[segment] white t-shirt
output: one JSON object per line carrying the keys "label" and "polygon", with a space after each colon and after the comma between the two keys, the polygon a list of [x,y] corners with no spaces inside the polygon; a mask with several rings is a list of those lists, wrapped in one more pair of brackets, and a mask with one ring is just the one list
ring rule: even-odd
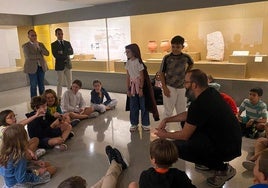
{"label": "white t-shirt", "polygon": [[63,95],[61,105],[63,112],[74,112],[76,108],[76,107],[83,108],[87,105],[86,104],[83,98],[81,93],[79,92],[78,91],[75,95],[69,88]]}
{"label": "white t-shirt", "polygon": [[128,60],[126,63],[126,64],[125,68],[127,69],[130,76],[130,79],[135,79],[140,76],[140,70],[141,72],[144,68],[143,64],[140,63],[137,57],[136,59],[132,60]]}

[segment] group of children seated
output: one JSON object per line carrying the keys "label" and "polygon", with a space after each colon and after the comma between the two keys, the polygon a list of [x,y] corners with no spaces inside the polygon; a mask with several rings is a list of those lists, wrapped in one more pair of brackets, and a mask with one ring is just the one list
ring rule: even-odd
{"label": "group of children seated", "polygon": [[[72,127],[77,125],[81,120],[98,116],[99,114],[112,109],[117,105],[117,99],[111,99],[107,91],[102,86],[101,82],[98,80],[93,80],[93,89],[91,93],[91,105],[87,107],[84,99],[79,91],[82,86],[82,82],[79,80],[74,80],[70,89],[69,89],[64,93],[60,104],[55,91],[51,89],[47,89],[42,96],[36,96],[31,99],[31,103],[32,112],[25,114],[27,118],[19,122],[16,121],[15,113],[11,110],[4,110],[0,112],[0,169],[0,173],[4,178],[6,187],[15,187],[13,186],[27,187],[42,183],[48,182],[50,180],[50,176],[56,172],[56,168],[46,162],[36,160],[46,153],[46,149],[54,148],[63,151],[67,150],[66,141],[74,136],[72,129]],[[24,127],[27,124],[28,136]],[[107,101],[103,102],[105,97]]]}
{"label": "group of children seated", "polygon": [[[0,153],[0,174],[4,177],[5,187],[29,187],[50,181],[51,176],[56,172],[56,168],[47,162],[38,160],[39,157],[45,154],[45,149],[54,148],[58,149],[62,151],[67,150],[66,140],[73,137],[72,127],[77,125],[81,120],[98,116],[99,113],[103,113],[108,110],[114,109],[117,104],[117,100],[111,98],[99,80],[94,80],[91,95],[90,106],[86,106],[86,103],[79,91],[83,83],[79,80],[74,80],[72,86],[63,95],[60,103],[55,92],[51,89],[47,89],[42,96],[36,96],[31,99],[31,107],[33,111],[26,114],[27,118],[19,122],[16,121],[15,113],[11,110],[5,110],[0,113],[0,144],[1,148]],[[252,138],[258,138],[255,145],[255,154],[247,161],[243,162],[244,167],[254,172],[255,180],[256,185],[251,187],[255,187],[268,184],[268,145],[267,106],[261,99],[263,92],[261,88],[252,88],[249,93],[249,98],[244,100],[235,113],[241,125],[241,129],[244,136]],[[129,186],[130,188],[139,187],[143,188],[158,187],[195,187],[185,173],[175,168],[170,168],[178,159],[179,152],[172,142],[162,139],[157,139],[151,143],[150,150],[150,156],[153,167],[141,173],[139,183],[132,182]],[[109,159],[111,166],[117,164],[118,168],[117,178],[122,171],[128,167],[123,160],[119,150],[106,146],[106,153]],[[81,182],[81,187],[86,187],[86,182],[83,178],[75,176],[67,179],[60,184],[59,187],[75,187]],[[212,83],[209,85],[219,90],[220,86]],[[114,184],[109,184],[111,188],[116,186],[117,177]],[[24,126],[27,125],[29,140]],[[231,102],[230,107],[235,106]],[[104,103],[104,97],[107,99]],[[109,167],[110,172],[113,173]]]}

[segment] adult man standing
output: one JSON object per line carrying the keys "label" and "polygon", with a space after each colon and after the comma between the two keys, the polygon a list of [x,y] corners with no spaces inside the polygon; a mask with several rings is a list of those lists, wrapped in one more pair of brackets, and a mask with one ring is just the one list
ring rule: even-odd
{"label": "adult man standing", "polygon": [[64,78],[65,76],[67,88],[70,89],[71,87],[72,77],[71,68],[72,70],[72,65],[70,59],[70,55],[74,54],[73,53],[73,49],[70,42],[65,40],[63,40],[63,32],[61,28],[57,28],[55,31],[55,34],[57,38],[58,39],[51,44],[52,52],[52,53],[55,58],[56,63],[55,64],[55,69],[57,72],[58,81],[57,88],[57,95],[59,99],[61,99],[62,91],[62,87]]}
{"label": "adult man standing", "polygon": [[24,70],[25,73],[28,74],[30,82],[30,92],[31,98],[35,96],[37,96],[37,85],[39,90],[39,95],[42,95],[45,89],[44,85],[44,81],[45,73],[47,70],[47,65],[43,55],[48,56],[49,52],[46,48],[43,43],[37,41],[37,36],[36,32],[32,29],[28,31],[28,34],[29,42],[26,43],[22,45],[24,56],[25,57]]}
{"label": "adult man standing", "polygon": [[[229,180],[236,174],[236,170],[230,165],[227,162],[241,155],[241,132],[238,121],[231,109],[221,96],[214,88],[208,87],[207,78],[205,73],[198,69],[194,69],[187,72],[185,77],[184,86],[186,89],[186,96],[192,101],[187,112],[184,112],[175,116],[165,118],[159,125],[155,134],[161,138],[168,138],[175,139],[174,143],[176,144],[179,152],[179,157],[185,160],[193,162],[197,164],[205,165],[211,169],[215,170],[215,175],[207,179],[208,184],[214,187],[220,187],[224,185],[225,181]],[[180,122],[182,121],[186,121],[184,126],[181,131],[171,132],[167,132],[165,129],[167,122]]]}

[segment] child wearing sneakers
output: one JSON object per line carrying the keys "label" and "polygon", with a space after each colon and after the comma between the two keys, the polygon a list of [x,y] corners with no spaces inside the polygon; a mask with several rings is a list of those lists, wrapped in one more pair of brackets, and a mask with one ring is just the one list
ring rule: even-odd
{"label": "child wearing sneakers", "polygon": [[59,103],[59,101],[55,91],[51,89],[46,89],[43,95],[46,98],[47,102],[47,107],[48,113],[54,117],[55,119],[58,118],[64,119],[74,127],[75,126],[80,122],[80,120],[88,118],[88,115],[75,113],[76,112],[63,113]]}
{"label": "child wearing sneakers", "polygon": [[64,92],[61,102],[61,106],[64,113],[71,112],[73,112],[82,115],[87,115],[88,117],[89,118],[96,117],[100,114],[98,112],[94,112],[94,108],[92,107],[86,107],[86,103],[82,95],[79,91],[80,90],[82,86],[82,82],[79,80],[74,80],[72,84],[71,88]]}
{"label": "child wearing sneakers", "polygon": [[[248,99],[244,99],[239,108],[238,116],[238,120],[240,121],[241,128],[244,136],[252,138],[256,138],[260,135],[258,133],[264,130],[267,119],[267,105],[261,99],[262,94],[263,96],[263,90],[260,88],[256,87],[251,89],[250,90]],[[241,115],[244,110],[246,114],[246,115],[242,117],[241,116]]]}
{"label": "child wearing sneakers", "polygon": [[[113,109],[117,105],[118,101],[115,99],[111,99],[110,95],[109,94],[102,86],[102,85],[101,81],[97,80],[94,80],[93,83],[93,89],[91,92],[91,105],[95,110],[96,111],[101,112],[99,113],[104,113],[105,111]],[[105,96],[106,100],[104,103],[103,101]]]}
{"label": "child wearing sneakers", "polygon": [[169,188],[179,187],[188,188],[195,188],[191,181],[185,172],[181,171],[176,168],[171,168],[172,164],[178,160],[178,152],[176,147],[171,141],[163,139],[155,139],[150,145],[150,156],[151,162],[153,166],[147,170],[143,171],[140,176],[139,183],[133,182],[129,183],[129,188],[164,188],[162,187]]}
{"label": "child wearing sneakers", "polygon": [[[126,169],[127,165],[122,156],[120,152],[117,148],[113,148],[109,145],[105,148],[107,156],[109,160],[110,165],[105,175],[98,182],[94,184],[91,188],[116,188],[117,182],[117,180],[122,171]],[[79,176],[74,176],[62,181],[58,187],[59,188],[78,188],[76,187],[82,188],[86,188],[87,186],[86,180]]]}
{"label": "child wearing sneakers", "polygon": [[[67,139],[73,137],[74,135],[72,131],[71,133],[72,127],[69,123],[59,120],[61,119],[56,119],[48,113],[47,113],[43,116],[37,118],[30,122],[27,127],[30,138],[34,137],[38,137],[39,139],[39,146],[43,148],[50,148],[54,147],[63,151],[68,149],[66,144],[64,144]],[[45,98],[40,96],[37,96],[32,98],[31,103],[31,108],[34,110],[26,115],[28,118],[36,114],[36,112],[40,109],[44,111],[42,112],[47,112],[47,106],[47,102]]]}
{"label": "child wearing sneakers", "polygon": [[3,133],[3,143],[0,152],[0,173],[2,177],[3,175],[5,185],[3,187],[15,188],[24,187],[32,187],[35,185],[42,184],[50,181],[50,177],[56,172],[56,169],[48,163],[40,162],[39,160],[37,169],[28,169],[27,163],[28,161],[25,156],[27,155],[28,136],[23,126],[16,124],[17,125],[8,126]]}
{"label": "child wearing sneakers", "polygon": [[[12,125],[17,124],[17,121],[15,114],[12,110],[8,109],[0,112],[0,148],[2,144],[3,131],[8,127]],[[39,149],[38,150],[39,140],[37,137],[34,137],[28,140],[28,151],[26,156],[28,160],[35,159],[37,159],[46,153],[46,150],[41,148]],[[41,110],[37,110],[36,114],[29,118],[22,120],[18,123],[19,124],[23,126],[27,125],[30,122],[39,117],[44,115],[44,112],[40,109]]]}
{"label": "child wearing sneakers", "polygon": [[254,150],[254,155],[249,158],[249,160],[245,161],[242,163],[243,167],[250,171],[253,171],[253,169],[255,165],[255,163],[258,158],[264,151],[268,151],[268,124],[266,124],[265,129],[266,137],[261,137],[256,140]]}
{"label": "child wearing sneakers", "polygon": [[150,125],[149,112],[146,108],[145,103],[145,97],[143,92],[144,90],[144,82],[145,84],[144,77],[144,72],[143,72],[145,68],[142,60],[140,50],[138,45],[134,43],[134,44],[127,45],[125,48],[126,55],[128,60],[127,61],[125,67],[127,71],[127,76],[126,80],[127,84],[127,95],[129,99],[130,119],[131,126],[130,128],[130,132],[134,132],[138,128],[139,120],[139,110],[141,110],[141,119],[142,127],[145,131],[149,131],[150,129]]}

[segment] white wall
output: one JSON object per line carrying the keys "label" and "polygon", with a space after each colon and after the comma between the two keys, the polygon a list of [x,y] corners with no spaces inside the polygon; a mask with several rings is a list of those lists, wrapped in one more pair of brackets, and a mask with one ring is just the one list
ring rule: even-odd
{"label": "white wall", "polygon": [[0,39],[1,43],[0,48],[0,58],[1,56],[0,67],[3,68],[8,67],[12,67],[16,66],[16,62],[15,59],[19,59],[20,57],[20,52],[19,47],[20,49],[18,38],[17,29],[16,27],[8,26],[6,27],[1,27],[0,30]]}

